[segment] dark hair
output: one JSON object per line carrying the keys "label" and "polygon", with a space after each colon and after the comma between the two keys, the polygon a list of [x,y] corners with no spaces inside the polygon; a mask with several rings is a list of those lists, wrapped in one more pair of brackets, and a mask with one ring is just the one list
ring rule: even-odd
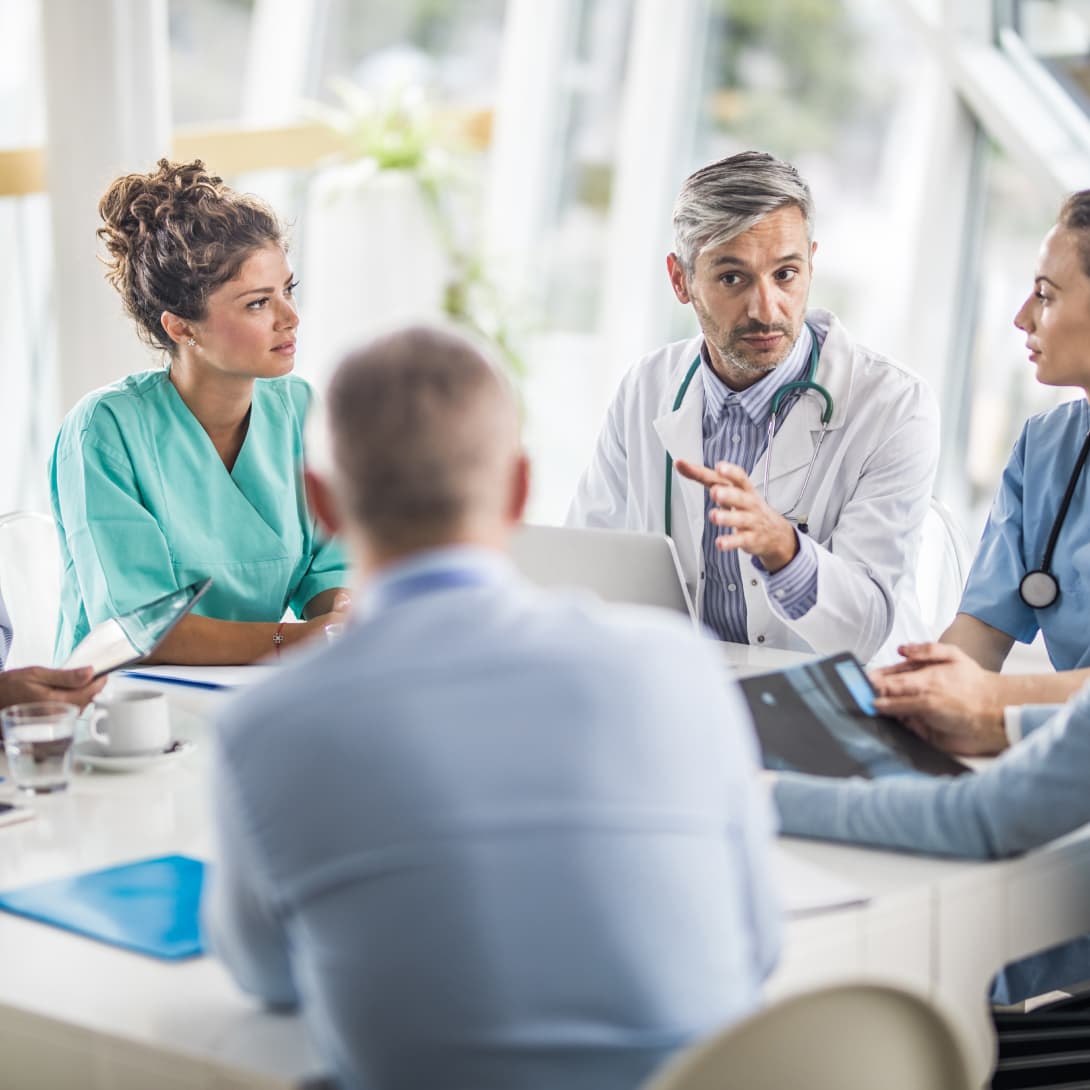
{"label": "dark hair", "polygon": [[475,518],[503,504],[504,478],[512,454],[518,450],[518,411],[510,386],[471,340],[444,329],[419,326],[390,333],[351,353],[337,368],[328,388],[328,419],[335,484],[351,517],[376,543],[399,550],[446,544]]}
{"label": "dark hair", "polygon": [[1090,278],[1090,190],[1082,190],[1069,195],[1061,208],[1058,218],[1058,224],[1065,229],[1079,232],[1080,236],[1077,243],[1083,272]]}
{"label": "dark hair", "polygon": [[204,318],[208,296],[217,287],[233,278],[252,252],[270,244],[285,245],[282,229],[273,211],[259,198],[237,193],[206,169],[202,160],[176,164],[162,158],[155,172],[120,176],[109,187],[98,205],[104,225],[96,232],[106,245],[107,277],[121,295],[127,312],[136,322],[141,336],[150,344],[171,351],[176,347],[160,324],[163,311],[194,321]]}

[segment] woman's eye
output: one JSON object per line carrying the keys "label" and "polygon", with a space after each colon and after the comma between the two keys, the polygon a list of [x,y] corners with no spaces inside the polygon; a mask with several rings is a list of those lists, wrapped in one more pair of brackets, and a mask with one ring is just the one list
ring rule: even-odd
{"label": "woman's eye", "polygon": [[262,297],[251,301],[247,304],[247,308],[255,310],[263,309],[268,302],[268,297]]}

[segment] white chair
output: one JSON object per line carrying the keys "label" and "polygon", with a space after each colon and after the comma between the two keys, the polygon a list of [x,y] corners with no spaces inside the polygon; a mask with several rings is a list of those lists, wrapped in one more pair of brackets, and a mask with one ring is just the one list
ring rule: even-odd
{"label": "white chair", "polygon": [[13,625],[14,635],[5,666],[51,665],[60,605],[60,570],[59,549],[55,523],[51,517],[38,513],[17,511],[0,516],[0,590]]}
{"label": "white chair", "polygon": [[968,539],[951,511],[938,498],[932,497],[924,522],[915,578],[916,589],[922,618],[927,631],[932,638],[937,638],[948,626],[955,616],[972,561],[972,550]]}
{"label": "white chair", "polygon": [[885,985],[856,983],[837,985],[784,999],[675,1056],[641,1090],[975,1090],[963,1043],[948,1020],[926,1000],[902,989]]}

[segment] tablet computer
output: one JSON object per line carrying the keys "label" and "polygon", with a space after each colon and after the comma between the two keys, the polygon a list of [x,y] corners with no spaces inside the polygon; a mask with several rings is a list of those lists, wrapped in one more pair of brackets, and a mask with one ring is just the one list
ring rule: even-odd
{"label": "tablet computer", "polygon": [[747,677],[739,682],[751,710],[766,768],[797,771],[824,776],[876,778],[903,774],[958,775],[970,771],[966,765],[927,742],[897,720],[877,714],[873,704],[875,692],[859,662],[849,653],[842,653],[766,674]]}
{"label": "tablet computer", "polygon": [[165,595],[116,618],[112,618],[93,627],[63,664],[63,668],[94,667],[94,677],[140,662],[155,650],[180,620],[191,610],[212,584],[210,577]]}

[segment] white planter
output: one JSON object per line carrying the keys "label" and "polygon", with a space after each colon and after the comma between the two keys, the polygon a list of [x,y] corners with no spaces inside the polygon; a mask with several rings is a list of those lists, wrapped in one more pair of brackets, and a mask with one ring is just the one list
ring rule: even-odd
{"label": "white planter", "polygon": [[300,332],[300,361],[302,372],[320,387],[344,353],[379,332],[410,322],[442,320],[444,291],[449,275],[449,261],[436,233],[435,219],[414,176],[404,171],[378,171],[370,161],[322,170],[311,183],[300,229],[302,321]]}

